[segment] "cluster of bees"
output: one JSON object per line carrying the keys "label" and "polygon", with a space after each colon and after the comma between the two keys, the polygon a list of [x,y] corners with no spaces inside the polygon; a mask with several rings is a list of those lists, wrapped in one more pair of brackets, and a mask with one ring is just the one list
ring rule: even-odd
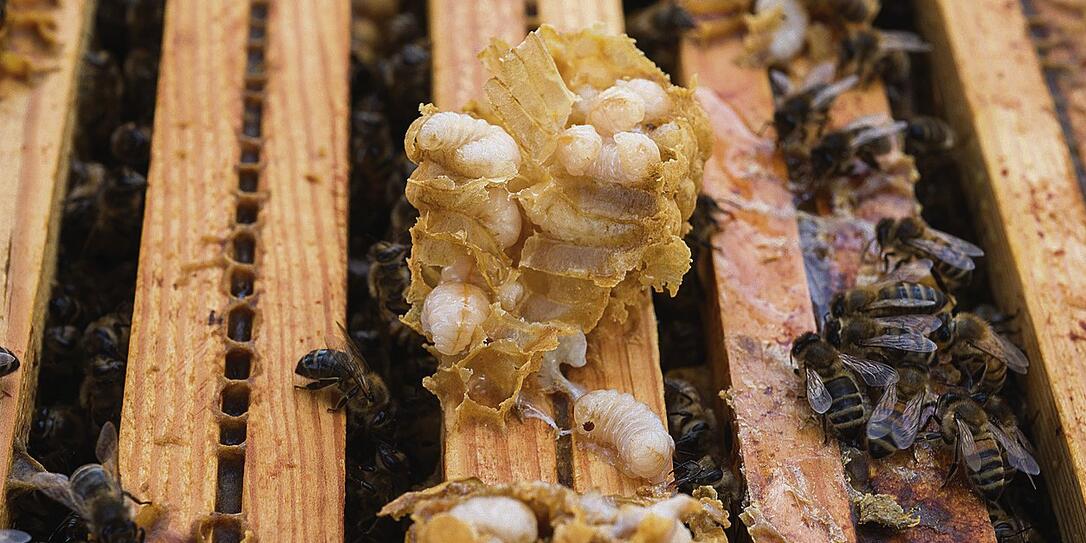
{"label": "cluster of bees", "polygon": [[[32,493],[21,493],[13,500],[16,526],[39,538],[60,541],[103,540],[105,531],[112,530],[116,541],[135,541],[138,536],[116,476],[116,425],[120,417],[145,187],[148,168],[164,4],[163,0],[103,0],[98,3],[92,41],[83,57],[78,84],[77,121],[67,195],[62,219],[57,277],[49,303],[36,404],[26,454],[17,452],[12,486],[36,488],[66,507],[62,509]],[[0,368],[9,369],[16,363],[0,352]],[[70,478],[63,475],[82,465]]]}
{"label": "cluster of bees", "polygon": [[[403,196],[407,178],[415,166],[405,157],[401,135],[417,113],[418,104],[430,100],[431,54],[426,32],[425,2],[393,1],[354,2],[352,26],[351,85],[351,200],[349,282],[349,321],[340,344],[309,352],[299,360],[295,373],[311,382],[304,387],[313,390],[334,385],[339,393],[329,407],[348,413],[347,478],[347,541],[390,541],[403,538],[405,525],[376,515],[381,506],[407,491],[438,480],[441,418],[438,400],[421,386],[422,378],[434,372],[438,362],[421,347],[425,340],[401,324],[397,318],[409,310],[403,295],[411,280],[406,261],[412,245],[408,231],[418,214]],[[389,214],[373,213],[373,207],[390,210]]]}

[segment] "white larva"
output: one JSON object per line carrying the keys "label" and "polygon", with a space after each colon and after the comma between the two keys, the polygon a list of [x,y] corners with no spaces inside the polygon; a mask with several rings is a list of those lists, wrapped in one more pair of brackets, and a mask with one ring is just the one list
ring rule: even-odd
{"label": "white larva", "polygon": [[449,509],[448,514],[469,525],[480,535],[486,537],[485,541],[505,543],[530,543],[536,541],[538,534],[537,520],[534,512],[525,504],[517,499],[501,496],[479,496],[467,500]]}
{"label": "white larva", "polygon": [[423,124],[416,137],[419,148],[432,154],[446,167],[467,177],[476,178],[489,177],[494,178],[515,176],[518,171],[521,159],[519,150],[514,140],[500,127],[462,113],[450,112],[440,112],[433,115]]}
{"label": "white larva", "polygon": [[786,62],[796,56],[802,49],[805,43],[807,30],[809,23],[809,16],[805,8],[800,0],[757,0],[755,4],[755,12],[760,13],[779,8],[783,15],[783,19],[774,32],[773,38],[768,47],[769,59],[770,63],[781,63]]}
{"label": "white larva", "polygon": [[518,205],[506,189],[502,187],[493,187],[488,190],[489,204],[486,208],[481,219],[496,237],[502,248],[507,248],[515,244],[520,237],[522,226],[522,217]]}
{"label": "white larva", "polygon": [[570,175],[579,176],[584,175],[589,168],[599,155],[603,144],[602,138],[592,125],[575,125],[565,130],[559,137],[557,145],[557,157],[559,162]]}
{"label": "white larva", "polygon": [[608,389],[588,392],[575,401],[573,415],[575,432],[582,437],[613,449],[617,456],[616,465],[629,475],[642,478],[654,483],[663,481],[672,468],[672,457],[674,450],[674,442],[661,421],[653,411],[630,394]]}
{"label": "white larva", "polygon": [[468,348],[476,338],[482,336],[481,325],[490,315],[490,300],[485,291],[474,284],[458,281],[443,281],[426,296],[420,316],[421,326],[425,335],[429,338],[439,352],[448,355],[458,354]]}
{"label": "white larva", "polygon": [[626,184],[639,182],[648,176],[654,166],[661,162],[659,147],[652,139],[645,134],[633,132],[623,132],[614,135],[613,142],[603,142],[599,156],[588,166],[587,175],[602,180]]}
{"label": "white larva", "polygon": [[701,506],[698,501],[686,495],[679,494],[667,499],[645,506],[626,505],[622,507],[617,520],[612,529],[612,535],[617,538],[625,538],[632,534],[646,517],[653,516],[672,520],[672,528],[669,534],[659,541],[666,543],[688,543],[694,540],[691,533],[683,524],[681,520],[683,516],[697,513]]}
{"label": "white larva", "polygon": [[602,133],[608,135],[631,130],[638,126],[645,118],[646,109],[644,99],[635,90],[624,85],[616,84],[602,92],[594,98],[588,110],[587,117],[587,122],[595,127]]}
{"label": "white larva", "polygon": [[650,123],[663,119],[670,113],[671,103],[670,98],[661,85],[651,80],[640,78],[636,78],[626,81],[616,82],[616,86],[620,86],[632,91],[640,97],[644,104],[644,117],[643,122]]}

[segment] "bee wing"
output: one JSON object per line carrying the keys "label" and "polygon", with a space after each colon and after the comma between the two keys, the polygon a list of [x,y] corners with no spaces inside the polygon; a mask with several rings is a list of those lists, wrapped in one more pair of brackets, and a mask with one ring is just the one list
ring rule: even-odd
{"label": "bee wing", "polygon": [[880,317],[873,319],[885,326],[902,329],[926,335],[939,329],[942,325],[942,321],[940,317],[936,315],[918,314],[911,314],[907,315],[903,315]]}
{"label": "bee wing", "polygon": [[906,122],[902,121],[898,121],[889,124],[878,126],[863,128],[852,138],[850,145],[853,149],[857,149],[868,143],[897,133],[902,131],[908,126]]}
{"label": "bee wing", "polygon": [[1020,374],[1026,374],[1030,363],[1027,357],[1019,348],[1006,338],[994,331],[990,330],[986,336],[974,341],[970,342],[972,346],[984,352],[1001,360],[1007,365],[1008,369]]}
{"label": "bee wing", "polygon": [[801,90],[802,91],[808,90],[818,85],[829,84],[833,81],[837,69],[835,63],[831,61],[827,61],[814,66],[809,70],[804,79]]}
{"label": "bee wing", "polygon": [[890,120],[886,114],[882,113],[876,113],[862,116],[845,125],[843,129],[845,131],[852,131],[866,127],[871,127],[883,124],[889,120]]}
{"label": "bee wing", "polygon": [[77,499],[71,491],[70,482],[67,476],[50,472],[40,472],[33,475],[30,482],[33,487],[59,503],[69,508],[74,512],[85,518],[91,518],[82,500]]}
{"label": "bee wing", "polygon": [[356,342],[354,341],[346,327],[341,323],[337,323],[341,337],[340,341],[349,356],[347,363],[352,373],[358,381],[362,394],[368,398],[372,397],[367,375],[366,366],[366,360]]}
{"label": "bee wing", "polygon": [[869,439],[876,439],[884,437],[891,431],[891,424],[884,424],[892,417],[897,400],[896,387],[892,385],[887,387],[882,397],[870,415],[866,429],[866,434]]}
{"label": "bee wing", "polygon": [[933,263],[930,259],[916,259],[900,263],[895,268],[884,275],[879,283],[906,282],[919,282],[930,276]]}
{"label": "bee wing", "polygon": [[979,471],[982,466],[983,462],[977,452],[976,445],[972,433],[967,424],[955,417],[955,421],[958,432],[958,442],[962,456],[969,468],[974,471]]}
{"label": "bee wing", "polygon": [[106,422],[102,428],[95,449],[96,457],[102,466],[115,480],[119,480],[118,461],[118,435],[115,427],[112,422]]}
{"label": "bee wing", "polygon": [[829,409],[832,403],[832,398],[825,386],[820,376],[813,369],[806,369],[806,392],[808,400],[813,410],[821,415],[826,413]]}
{"label": "bee wing", "polygon": [[13,363],[17,359],[14,355],[8,352],[0,351],[0,366],[5,366]]}
{"label": "bee wing", "polygon": [[907,449],[913,444],[920,428],[922,419],[923,408],[925,401],[926,394],[922,392],[910,398],[905,407],[900,418],[892,422],[891,438],[896,446],[900,449]]}
{"label": "bee wing", "polygon": [[861,345],[872,347],[890,348],[904,351],[924,353],[935,352],[937,348],[936,344],[922,335],[913,333],[907,333],[903,334],[893,334],[871,337],[860,342]]}
{"label": "bee wing", "polygon": [[942,261],[959,268],[966,270],[972,270],[976,267],[972,259],[968,254],[942,242],[923,238],[911,238],[906,243]]}
{"label": "bee wing", "polygon": [[920,309],[933,306],[937,303],[933,300],[912,299],[912,298],[903,299],[899,298],[897,299],[888,299],[880,300],[867,304],[864,308],[869,310],[876,309],[892,308],[911,309]]}
{"label": "bee wing", "polygon": [[29,534],[20,530],[14,529],[0,529],[0,543],[28,543],[32,540],[32,536]]}
{"label": "bee wing", "polygon": [[793,86],[790,77],[782,71],[776,70],[770,70],[770,81],[774,91],[774,94],[778,96],[787,96],[793,94]]}
{"label": "bee wing", "polygon": [[817,93],[813,98],[811,103],[813,109],[823,109],[828,107],[837,96],[845,92],[855,86],[858,81],[857,75],[851,75],[829,85]]}
{"label": "bee wing", "polygon": [[998,425],[989,423],[989,429],[1006,452],[1008,463],[1017,470],[1030,475],[1038,475],[1040,472],[1040,468],[1033,456],[1016,440],[1007,435]]}
{"label": "bee wing", "polygon": [[857,357],[844,353],[839,353],[841,361],[849,368],[859,374],[866,384],[873,387],[887,387],[898,381],[898,375],[895,369],[883,363]]}
{"label": "bee wing", "polygon": [[984,250],[972,243],[942,231],[931,228],[927,228],[928,235],[938,239],[958,251],[972,257],[980,257],[985,255]]}
{"label": "bee wing", "polygon": [[881,45],[881,49],[888,50],[903,51],[917,53],[925,53],[932,51],[932,46],[924,41],[917,35],[913,33],[904,31],[885,31],[880,31]]}

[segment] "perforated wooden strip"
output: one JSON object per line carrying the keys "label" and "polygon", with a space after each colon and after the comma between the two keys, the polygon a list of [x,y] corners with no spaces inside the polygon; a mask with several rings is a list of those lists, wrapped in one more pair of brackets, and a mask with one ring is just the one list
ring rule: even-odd
{"label": "perforated wooden strip", "polygon": [[684,80],[698,77],[700,98],[707,111],[717,140],[705,171],[704,192],[718,201],[728,216],[722,218],[721,231],[712,237],[712,274],[715,290],[707,320],[708,337],[721,343],[709,351],[718,355],[712,362],[719,386],[726,389],[727,401],[735,416],[738,456],[745,477],[749,502],[744,521],[752,534],[778,532],[783,540],[798,542],[856,541],[847,489],[838,447],[834,441],[824,442],[823,433],[802,395],[803,382],[793,371],[788,355],[793,337],[815,328],[791,193],[786,187],[784,166],[772,140],[754,135],[772,117],[773,99],[765,70],[741,67],[735,60],[744,52],[738,37],[700,45],[691,41],[683,42],[680,58]]}
{"label": "perforated wooden strip", "polygon": [[[60,45],[52,52],[47,52],[38,45],[17,37],[19,49],[32,52],[34,61],[45,67],[56,68],[33,76],[28,83],[5,76],[0,80],[0,303],[0,345],[9,349],[21,360],[21,369],[0,381],[0,447],[5,453],[0,459],[0,481],[7,481],[13,443],[25,440],[35,396],[42,330],[55,269],[61,202],[66,188],[78,69],[91,24],[92,2],[69,1],[48,10],[55,18]],[[7,523],[6,496],[0,496],[0,523]],[[9,13],[18,8],[8,6]]]}
{"label": "perforated wooden strip", "polygon": [[262,541],[337,540],[343,538],[344,422],[342,414],[328,413],[326,397],[293,389],[293,366],[304,352],[322,345],[345,317],[346,265],[348,68],[348,1],[168,3],[157,114],[122,427],[122,473],[127,487],[144,498],[166,506],[164,521],[148,538],[154,541],[197,535],[216,541],[237,541],[250,532]]}
{"label": "perforated wooden strip", "polygon": [[1016,324],[1031,365],[1025,380],[1035,443],[1065,541],[1086,540],[1086,427],[1081,416],[1086,400],[1086,276],[1086,204],[1076,179],[1051,99],[1027,35],[1026,21],[1017,2],[925,0],[918,3],[922,31],[940,54],[932,57],[935,67],[933,82],[939,86],[946,114],[966,142],[957,155],[966,164],[966,193],[973,208],[997,299],[1004,310],[1019,313]]}

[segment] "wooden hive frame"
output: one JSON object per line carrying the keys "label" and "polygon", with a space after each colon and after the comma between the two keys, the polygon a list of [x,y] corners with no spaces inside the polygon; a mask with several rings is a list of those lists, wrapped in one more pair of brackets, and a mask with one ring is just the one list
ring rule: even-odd
{"label": "wooden hive frame", "polygon": [[[127,487],[141,497],[167,506],[165,529],[150,540],[251,533],[262,541],[343,539],[344,421],[311,395],[293,392],[292,368],[298,354],[320,345],[345,316],[349,1],[217,0],[200,5],[168,2],[152,161],[122,426],[122,471]],[[967,183],[1000,304],[1021,312],[1022,340],[1034,366],[1026,381],[1043,468],[1066,541],[1086,539],[1086,428],[1076,416],[1085,401],[1086,376],[1076,363],[1086,356],[1086,278],[1069,270],[1086,270],[1086,206],[1019,5],[999,0],[917,0],[921,31],[938,49],[935,83],[949,118],[968,140],[957,156],[968,166]],[[698,74],[717,133],[716,165],[707,167],[706,192],[724,202],[765,202],[778,210],[738,209],[714,240],[712,299],[706,309],[718,384],[731,386],[730,406],[739,421],[781,430],[775,441],[761,442],[740,425],[738,454],[757,510],[751,521],[767,523],[796,541],[856,541],[836,445],[823,445],[819,430],[800,423],[804,413],[791,371],[782,365],[782,342],[815,325],[795,214],[778,180],[785,175],[778,158],[727,120],[733,107],[747,126],[760,126],[773,107],[766,72],[734,65],[740,44],[731,38],[709,45],[683,44],[684,75]],[[56,234],[65,182],[74,87],[92,3],[71,1],[59,8],[57,68],[31,86],[1,81],[2,151],[0,242],[6,243],[0,339],[24,361],[23,369],[1,383],[11,396],[0,396],[0,448],[7,450],[24,438],[33,402],[44,309],[55,264]],[[563,448],[544,424],[512,421],[505,430],[469,423],[446,431],[443,462],[446,478],[477,476],[489,481],[547,480],[614,493],[631,493],[636,484],[594,456]],[[430,0],[435,103],[453,109],[478,96],[485,76],[474,55],[495,36],[516,44],[527,30],[528,0]],[[664,414],[654,312],[647,299],[633,331],[597,333],[592,339],[593,366],[570,376],[583,385],[627,390]],[[537,0],[532,6],[539,22],[569,28],[598,23],[612,32],[623,29],[620,0]],[[952,509],[963,520],[953,529],[975,541],[994,540],[980,506],[958,485],[942,490],[925,482],[911,499]],[[878,87],[842,98],[838,120],[887,109]],[[747,153],[768,172],[760,179],[731,178],[718,164],[729,153]],[[786,487],[804,480],[820,509],[812,525]],[[942,541],[948,535],[917,531],[894,541]],[[758,235],[777,243],[772,255],[749,241]],[[808,453],[783,457],[782,445]],[[0,459],[0,476],[5,476],[11,457]],[[934,475],[929,457],[917,469]],[[886,479],[888,493],[902,484]]]}

